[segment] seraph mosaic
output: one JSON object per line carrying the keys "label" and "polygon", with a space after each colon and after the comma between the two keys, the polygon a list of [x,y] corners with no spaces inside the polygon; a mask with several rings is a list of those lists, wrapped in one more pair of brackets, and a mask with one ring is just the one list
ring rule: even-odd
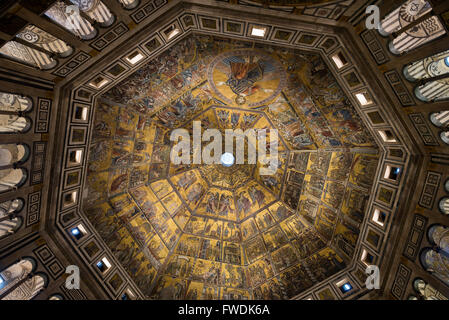
{"label": "seraph mosaic", "polygon": [[[89,155],[88,175],[83,203],[84,212],[112,252],[148,299],[291,299],[345,268],[352,259],[379,158],[375,142],[319,54],[201,35],[193,35],[182,40],[104,94],[97,102]],[[192,131],[192,120],[201,122],[202,129],[277,129],[280,136],[277,173],[269,176],[259,175],[258,164],[236,164],[232,166],[191,164],[175,165],[170,162],[171,141],[169,136],[174,128],[183,128]]]}

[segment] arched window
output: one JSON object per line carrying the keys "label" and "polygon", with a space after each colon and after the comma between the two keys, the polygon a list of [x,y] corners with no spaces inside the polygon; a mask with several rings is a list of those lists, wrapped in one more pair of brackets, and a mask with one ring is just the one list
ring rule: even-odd
{"label": "arched window", "polygon": [[[446,215],[449,215],[449,198],[447,197],[443,197],[439,202],[439,208],[442,213]],[[449,145],[449,141],[445,143],[448,143]]]}
{"label": "arched window", "polygon": [[8,169],[0,169],[0,193],[8,191],[13,189],[18,188],[24,184],[26,182],[27,178],[27,173],[25,169],[21,168],[17,169],[10,168]]}
{"label": "arched window", "polygon": [[50,57],[50,55],[41,51],[35,49],[24,45],[24,44],[14,41],[7,41],[0,49],[0,53],[6,57],[31,66],[46,70],[54,68],[57,64],[57,61]]}
{"label": "arched window", "polygon": [[420,258],[422,264],[425,270],[429,272],[447,285],[449,285],[449,259],[446,255],[436,251],[435,249],[427,248],[422,251]]}
{"label": "arched window", "polygon": [[438,38],[447,32],[437,16],[431,16],[431,17],[418,24],[412,28],[406,30],[402,32],[391,41],[389,45],[389,48],[392,53],[398,55],[412,50],[420,46],[433,40]]}
{"label": "arched window", "polygon": [[410,81],[414,82],[422,79],[426,79],[442,75],[449,74],[449,50],[445,51],[412,63],[406,66],[403,71],[405,77]]}
{"label": "arched window", "polygon": [[22,144],[0,144],[0,167],[8,166],[16,164],[25,162],[28,158],[30,153],[28,145]]}
{"label": "arched window", "polygon": [[23,219],[20,217],[16,217],[12,218],[4,217],[6,218],[0,219],[0,239],[1,239],[15,233],[18,229],[19,230],[23,223]]}
{"label": "arched window", "polygon": [[429,241],[435,245],[442,251],[443,251],[449,255],[449,228],[441,225],[440,224],[436,224],[436,225],[431,226],[428,231],[428,235]]}
{"label": "arched window", "polygon": [[[440,137],[443,142],[449,145],[449,133],[448,131],[444,131],[440,133]],[[446,214],[448,214],[447,212]]]}
{"label": "arched window", "polygon": [[139,4],[139,0],[118,0],[122,5],[125,9],[130,10],[136,8]]}
{"label": "arched window", "polygon": [[113,24],[115,20],[114,16],[102,1],[98,0],[70,0],[71,3],[78,6],[81,11],[88,15],[91,19],[96,21],[103,27],[107,27]]}
{"label": "arched window", "polygon": [[49,300],[64,300],[63,296],[59,294],[55,294],[51,295],[48,299]]}
{"label": "arched window", "polygon": [[16,198],[16,199],[11,200],[0,203],[0,219],[12,215],[14,215],[21,211],[24,205],[24,201],[20,198]]}
{"label": "arched window", "polygon": [[0,111],[15,112],[25,112],[31,110],[32,106],[32,101],[30,98],[21,96],[20,95],[1,92],[0,93]]}
{"label": "arched window", "polygon": [[389,14],[381,21],[378,29],[380,34],[384,36],[387,36],[402,29],[403,29],[412,23],[432,10],[430,3],[428,1],[418,0],[409,0]]}
{"label": "arched window", "polygon": [[0,192],[4,192],[13,189],[17,188],[23,185],[27,179],[27,173],[25,169],[21,168],[16,168],[16,165],[24,162],[28,159],[29,155],[29,149],[27,145],[21,144],[5,144],[0,146]]}
{"label": "arched window", "polygon": [[21,116],[20,113],[30,111],[32,107],[32,101],[30,98],[21,96],[20,95],[0,92],[0,133],[11,133],[26,132],[31,126],[31,122],[29,118]]}
{"label": "arched window", "polygon": [[35,270],[36,266],[36,262],[33,258],[27,257],[12,265],[0,272],[0,281],[1,279],[0,288],[0,297],[5,295],[8,291],[17,285],[22,282]]}
{"label": "arched window", "polygon": [[425,269],[427,271],[443,282],[447,285],[449,285],[449,228],[438,224],[431,226],[428,230],[428,236],[429,240],[434,246],[434,248],[425,248],[421,253],[420,257],[421,263]]}
{"label": "arched window", "polygon": [[[448,300],[444,295],[422,279],[418,278],[413,281],[413,286],[415,290],[419,295],[421,299],[426,300]],[[416,297],[412,300],[418,300]]]}
{"label": "arched window", "polygon": [[56,1],[44,14],[51,20],[75,35],[79,37],[84,40],[88,40],[92,39],[97,35],[97,31],[91,24],[91,23],[81,16],[79,8],[75,5],[71,6],[67,6],[63,1]]}
{"label": "arched window", "polygon": [[16,36],[20,39],[37,46],[49,52],[58,54],[63,57],[69,56],[73,51],[73,49],[63,41],[59,39],[39,28],[33,25],[28,25]]}
{"label": "arched window", "polygon": [[24,203],[22,199],[17,198],[17,199],[12,200],[0,203],[0,239],[16,232],[22,226],[23,220],[21,217],[17,217],[16,214],[22,210]]}
{"label": "arched window", "polygon": [[439,101],[449,99],[449,77],[441,79],[427,82],[424,84],[415,88],[415,96],[422,101],[426,102],[435,101]]}
{"label": "arched window", "polygon": [[34,298],[39,292],[47,286],[48,280],[47,276],[41,273],[37,273],[39,274],[34,275],[25,281],[20,285],[3,297],[1,300],[30,300]]}
{"label": "arched window", "polygon": [[398,55],[410,51],[445,34],[446,30],[437,16],[430,16],[432,8],[429,2],[424,0],[409,0],[388,15],[380,22],[378,30],[381,35],[387,36],[393,33],[397,33],[393,39],[389,44],[389,48],[392,53]]}
{"label": "arched window", "polygon": [[449,111],[443,111],[439,112],[435,112],[430,114],[430,121],[437,127],[447,127],[449,124]]}
{"label": "arched window", "polygon": [[1,272],[0,273],[0,300],[29,300],[35,297],[48,283],[48,277],[42,273],[32,274],[36,268],[36,261],[30,257],[26,257]]}
{"label": "arched window", "polygon": [[18,133],[25,132],[29,130],[31,126],[31,122],[29,118],[28,117],[24,117],[12,114],[0,114],[0,133]]}

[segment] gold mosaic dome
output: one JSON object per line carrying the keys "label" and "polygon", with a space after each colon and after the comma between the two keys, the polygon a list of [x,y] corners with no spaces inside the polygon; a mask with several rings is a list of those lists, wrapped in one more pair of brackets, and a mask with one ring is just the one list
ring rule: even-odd
{"label": "gold mosaic dome", "polygon": [[[103,95],[96,107],[94,129],[90,147],[87,189],[83,199],[83,207],[87,216],[139,287],[149,298],[278,299],[292,298],[315,284],[343,269],[352,256],[378,160],[377,146],[319,54],[201,35],[195,35],[182,40]],[[171,132],[178,128],[187,129],[191,134],[193,121],[200,121],[202,129],[279,130],[279,161],[275,175],[260,175],[260,164],[189,164],[173,165],[170,160],[170,152],[174,144],[170,139]]]}

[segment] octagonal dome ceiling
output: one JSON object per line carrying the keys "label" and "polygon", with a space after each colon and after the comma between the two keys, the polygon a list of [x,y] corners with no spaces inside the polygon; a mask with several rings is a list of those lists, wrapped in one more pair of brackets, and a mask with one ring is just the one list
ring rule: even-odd
{"label": "octagonal dome ceiling", "polygon": [[[236,40],[193,34],[179,42],[108,91],[97,102],[89,155],[88,174],[83,202],[84,212],[114,254],[144,294],[154,299],[290,299],[345,268],[352,258],[379,158],[375,142],[319,53],[289,49]],[[173,145],[169,138],[173,129],[182,128],[192,131],[192,121],[201,121],[202,128],[233,129],[277,129],[279,133],[279,164],[275,175],[264,176],[259,174],[259,165],[244,164],[225,167],[219,164],[205,165],[175,165],[170,162],[170,152]]]}

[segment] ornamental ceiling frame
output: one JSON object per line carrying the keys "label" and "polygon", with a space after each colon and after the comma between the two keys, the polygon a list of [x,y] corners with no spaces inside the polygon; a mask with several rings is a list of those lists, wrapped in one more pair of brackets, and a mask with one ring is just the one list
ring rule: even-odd
{"label": "ornamental ceiling frame", "polygon": [[[308,23],[304,21],[282,19],[272,16],[262,25],[255,15],[242,20],[238,12],[222,8],[206,8],[192,4],[186,6],[182,3],[170,9],[132,37],[132,48],[126,42],[121,44],[105,58],[71,80],[66,79],[59,84],[55,91],[59,114],[57,131],[62,139],[55,141],[54,156],[54,188],[56,195],[51,199],[54,210],[48,213],[46,228],[59,240],[64,240],[70,244],[66,249],[73,250],[95,277],[110,297],[115,299],[121,296],[128,288],[139,298],[145,298],[133,281],[108,248],[80,209],[86,176],[85,168],[87,164],[89,143],[91,139],[95,101],[102,94],[173,45],[193,33],[205,34],[252,41],[291,48],[298,48],[309,51],[319,52],[379,146],[380,156],[375,179],[353,258],[346,268],[298,295],[293,299],[318,299],[321,292],[326,291],[339,300],[364,295],[367,291],[362,280],[366,265],[362,260],[362,255],[369,254],[373,259],[372,263],[382,267],[394,216],[409,167],[411,150],[406,146],[411,144],[407,138],[399,134],[403,131],[393,119],[397,119],[388,106],[392,104],[378,86],[375,90],[368,86],[367,77],[360,72],[360,58],[357,62],[354,54],[347,51],[346,44],[333,27]],[[401,181],[395,183],[383,178],[387,163],[402,167]],[[269,28],[264,39],[249,36],[249,29],[252,24]],[[338,70],[330,57],[337,52],[343,52],[349,64]],[[95,262],[106,256],[112,266],[105,276],[95,268]],[[380,209],[388,215],[382,228],[371,220],[375,209]],[[373,103],[362,107],[358,102],[354,94],[367,91],[373,99]],[[225,25],[228,20],[245,26],[240,34],[226,32]],[[78,241],[68,232],[72,228],[81,224],[88,233]],[[345,80],[344,76],[352,71],[356,72],[361,84],[351,88]],[[309,45],[302,45],[297,42],[302,33],[319,36]],[[167,39],[163,32],[173,24],[180,28],[180,33],[172,39]],[[390,130],[396,138],[396,142],[383,142],[378,130]],[[338,289],[337,283],[345,279],[356,289],[344,294]],[[144,58],[134,65],[130,64],[125,58],[137,50]],[[108,83],[100,88],[94,88],[88,84],[99,76],[107,79]],[[277,29],[293,33],[284,41],[276,40],[274,36]],[[151,52],[143,45],[153,39],[158,39],[162,45]],[[380,242],[376,247],[367,241],[368,232],[373,232],[379,236]],[[76,119],[75,112],[79,108],[87,108],[87,119]],[[204,18],[217,21],[215,30],[206,28],[202,23]],[[373,123],[367,115],[371,112],[378,112],[384,121]],[[124,70],[118,75],[111,74],[110,69],[119,64]],[[331,47],[326,49],[322,44],[331,37],[336,43]],[[70,173],[76,173],[78,177],[76,181],[69,184],[67,178]],[[123,280],[117,288],[112,280],[118,277]],[[74,154],[81,157],[80,161],[69,161]],[[380,195],[389,194],[389,200],[381,199]],[[186,25],[186,21],[193,21],[193,25]]]}

